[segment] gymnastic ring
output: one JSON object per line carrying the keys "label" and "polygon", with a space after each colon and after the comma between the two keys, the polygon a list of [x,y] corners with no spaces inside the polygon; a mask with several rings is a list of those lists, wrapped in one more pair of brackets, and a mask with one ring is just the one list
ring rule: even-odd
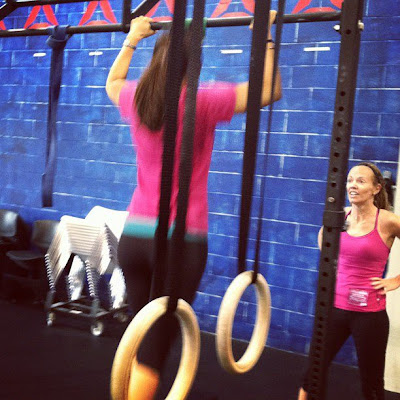
{"label": "gymnastic ring", "polygon": [[[140,310],[128,326],[118,346],[114,359],[111,374],[111,383],[110,387],[112,400],[127,400],[127,396],[132,364],[135,361],[138,350],[146,334],[155,322],[166,312],[169,298],[167,295],[153,300]],[[182,349],[180,362],[176,378],[165,400],[182,400],[186,399],[196,375],[200,353],[200,331],[196,317],[190,305],[182,299],[179,299],[175,314],[178,319],[182,333]]]}
{"label": "gymnastic ring", "polygon": [[242,357],[236,362],[233,355],[232,346],[232,328],[237,307],[244,292],[252,283],[253,271],[245,271],[237,276],[228,288],[221,303],[217,321],[216,338],[216,349],[219,362],[222,367],[228,372],[235,374],[241,374],[247,372],[256,364],[264,349],[268,335],[270,323],[271,311],[271,299],[269,286],[264,277],[258,273],[255,285],[257,300],[257,316],[253,332],[248,346]]}

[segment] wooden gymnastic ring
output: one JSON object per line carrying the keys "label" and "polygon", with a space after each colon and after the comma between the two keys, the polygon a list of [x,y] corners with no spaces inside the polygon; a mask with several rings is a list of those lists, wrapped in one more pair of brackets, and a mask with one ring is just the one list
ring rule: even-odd
{"label": "wooden gymnastic ring", "polygon": [[[146,334],[155,322],[166,312],[169,298],[167,295],[156,299],[149,303],[138,312],[127,328],[120,342],[115,355],[111,373],[111,396],[112,400],[127,400],[127,396],[131,370],[132,365],[135,361],[139,347]],[[182,352],[178,372],[169,394],[167,395],[166,400],[184,400],[189,392],[195,377],[197,370],[200,353],[200,331],[196,317],[190,305],[182,299],[179,299],[175,314],[178,319],[182,333]]]}
{"label": "wooden gymnastic ring", "polygon": [[257,275],[257,279],[255,286],[257,297],[257,316],[253,332],[248,346],[242,357],[236,362],[233,355],[232,346],[232,328],[237,307],[244,292],[252,283],[253,271],[245,271],[237,276],[228,288],[221,304],[218,316],[216,334],[216,349],[219,362],[222,367],[228,372],[235,374],[241,374],[247,372],[256,364],[264,349],[268,335],[270,323],[271,311],[271,299],[269,286],[264,277],[260,274]]}

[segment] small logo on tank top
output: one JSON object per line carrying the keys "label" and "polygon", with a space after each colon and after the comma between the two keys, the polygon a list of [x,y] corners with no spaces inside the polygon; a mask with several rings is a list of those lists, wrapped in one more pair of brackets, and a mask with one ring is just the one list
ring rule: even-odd
{"label": "small logo on tank top", "polygon": [[349,292],[348,302],[350,305],[362,307],[366,307],[368,304],[368,295],[369,295],[368,291],[359,289],[350,289]]}

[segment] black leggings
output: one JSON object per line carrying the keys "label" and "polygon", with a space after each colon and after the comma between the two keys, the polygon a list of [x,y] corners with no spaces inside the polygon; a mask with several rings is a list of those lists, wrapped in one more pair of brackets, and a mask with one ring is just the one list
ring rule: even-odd
{"label": "black leggings", "polygon": [[[356,312],[343,310],[334,308],[332,312],[331,326],[327,338],[327,351],[328,363],[330,363],[350,335],[353,336],[357,354],[363,395],[365,400],[384,400],[384,377],[385,355],[389,331],[389,322],[386,310],[378,312]],[[309,372],[307,372],[303,386],[304,390],[308,392]]]}
{"label": "black leggings", "polygon": [[[122,235],[119,244],[118,254],[119,262],[125,277],[129,304],[134,315],[138,312],[148,303],[150,294],[153,268],[153,255],[154,239]],[[171,345],[179,330],[179,324],[176,318],[163,316],[152,327],[144,339],[138,353],[138,361],[160,372],[164,365]],[[193,301],[205,268],[207,259],[207,240],[203,237],[200,241],[186,241],[183,258],[183,269],[180,276],[180,287],[178,291],[178,296],[191,304]],[[156,298],[166,294],[162,287],[160,293],[156,293]],[[159,271],[162,277],[166,277],[166,271]]]}

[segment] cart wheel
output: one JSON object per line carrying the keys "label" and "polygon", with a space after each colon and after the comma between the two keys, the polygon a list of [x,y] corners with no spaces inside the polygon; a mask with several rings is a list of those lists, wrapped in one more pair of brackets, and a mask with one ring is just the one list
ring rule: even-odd
{"label": "cart wheel", "polygon": [[54,325],[55,319],[55,313],[51,312],[49,312],[47,316],[47,326],[49,326],[49,327]]}
{"label": "cart wheel", "polygon": [[127,322],[129,318],[127,314],[123,312],[119,312],[114,315],[114,316],[119,322],[123,323]]}
{"label": "cart wheel", "polygon": [[97,321],[93,323],[90,328],[92,335],[97,336],[101,336],[104,331],[104,323],[100,321]]}

